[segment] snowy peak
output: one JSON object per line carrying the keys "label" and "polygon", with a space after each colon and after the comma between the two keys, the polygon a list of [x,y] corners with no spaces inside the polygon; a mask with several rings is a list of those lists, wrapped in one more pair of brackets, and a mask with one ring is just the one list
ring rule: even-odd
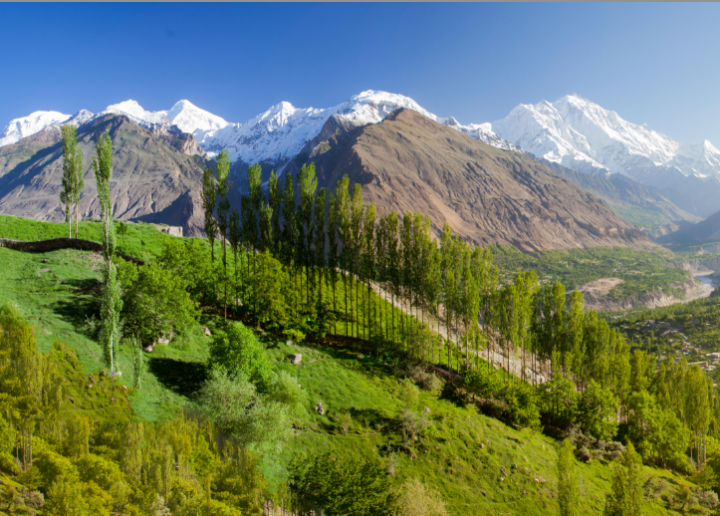
{"label": "snowy peak", "polygon": [[228,126],[230,124],[222,118],[209,112],[199,108],[187,100],[181,100],[174,105],[171,109],[166,112],[166,116],[170,123],[176,126],[186,133],[193,134],[200,143],[203,140],[206,134],[213,132]]}
{"label": "snowy peak", "polygon": [[100,115],[111,114],[127,115],[130,119],[139,125],[146,127],[156,125],[162,125],[167,122],[166,111],[151,112],[144,110],[136,100],[129,100],[108,106]]}
{"label": "snowy peak", "polygon": [[39,132],[49,126],[63,123],[72,117],[69,115],[54,111],[36,111],[25,117],[11,120],[4,130],[0,138],[0,147],[15,143],[24,138]]}
{"label": "snowy peak", "polygon": [[[492,124],[492,129],[500,136],[536,155],[579,171],[598,174],[616,172],[637,177],[640,170],[646,171],[655,167],[676,168],[685,175],[704,175],[707,171],[703,164],[720,160],[720,153],[708,142],[699,146],[682,144],[643,125],[634,124],[623,119],[616,112],[607,110],[583,97],[573,94],[561,98],[554,102],[542,101],[536,104],[522,104],[513,109],[508,116]],[[707,154],[702,161],[701,153]],[[715,171],[716,176],[720,172],[720,168]],[[690,163],[697,160],[696,166]]]}
{"label": "snowy peak", "polygon": [[462,125],[454,118],[441,118],[427,111],[411,98],[402,95],[372,90],[368,90],[353,96],[347,101],[330,108],[297,108],[290,103],[283,101],[245,123],[229,125],[212,133],[208,132],[200,142],[208,153],[214,154],[224,148],[229,150],[231,160],[247,163],[263,162],[277,166],[281,166],[298,154],[307,143],[319,134],[326,121],[333,115],[352,126],[362,126],[380,122],[392,112],[401,108],[413,110],[439,123],[445,124],[474,138],[497,147],[521,151],[493,133],[489,124],[478,124]]}

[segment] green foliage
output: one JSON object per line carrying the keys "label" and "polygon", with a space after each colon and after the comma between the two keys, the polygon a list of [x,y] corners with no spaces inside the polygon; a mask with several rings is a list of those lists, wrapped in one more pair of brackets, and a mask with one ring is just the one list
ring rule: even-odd
{"label": "green foliage", "polygon": [[645,503],[643,499],[643,489],[644,479],[641,471],[642,461],[630,442],[621,460],[616,463],[612,481],[612,488],[606,499],[605,516],[642,516]]}
{"label": "green foliage", "polygon": [[558,503],[560,508],[559,516],[576,516],[579,514],[578,507],[578,499],[579,495],[576,475],[575,470],[575,463],[573,446],[567,438],[557,448],[557,452],[558,456],[557,461],[558,479],[557,490]]}
{"label": "green foliage", "polygon": [[578,406],[577,419],[579,426],[587,433],[592,435],[598,439],[611,441],[617,432],[618,425],[617,418],[617,411],[618,407],[617,400],[610,390],[603,387],[593,380],[591,380],[580,398]]}
{"label": "green foliage", "polygon": [[60,195],[61,202],[66,205],[66,219],[69,224],[69,237],[72,237],[72,224],[73,216],[72,212],[73,204],[75,207],[76,229],[76,239],[78,236],[78,207],[81,194],[84,187],[83,168],[83,161],[81,149],[77,146],[77,130],[75,126],[71,124],[65,124],[61,127],[63,156],[63,175],[62,182],[63,190]]}
{"label": "green foliage", "polygon": [[669,251],[659,250],[638,250],[626,247],[595,247],[586,249],[550,250],[539,253],[528,254],[509,246],[492,245],[490,249],[501,272],[501,280],[507,281],[513,277],[516,271],[534,269],[543,283],[559,281],[570,291],[583,284],[602,278],[616,277],[624,281],[609,292],[610,297],[617,298],[643,294],[653,290],[661,290],[666,293],[676,292],[674,285],[688,280],[688,272],[669,266],[676,259]]}
{"label": "green foliage", "polygon": [[135,335],[143,346],[151,345],[163,336],[169,340],[175,335],[185,332],[197,322],[199,310],[187,291],[188,283],[184,278],[161,266],[156,263],[152,263],[139,267],[130,262],[126,262],[125,268],[129,269],[124,275],[123,315],[126,328],[125,333]]}
{"label": "green foliage", "polygon": [[293,479],[294,493],[298,514],[307,514],[312,510],[320,509],[329,516],[380,516],[393,514],[394,503],[391,483],[383,465],[377,460],[367,459],[340,461],[328,453],[314,458],[306,469],[297,471]]}
{"label": "green foliage", "polygon": [[577,415],[578,401],[580,397],[575,388],[575,384],[561,373],[556,373],[551,380],[539,386],[541,410],[544,413],[552,415],[555,424],[562,427],[567,427],[574,423]]}
{"label": "green foliage", "polygon": [[250,268],[253,272],[249,278],[244,279],[251,290],[253,301],[253,309],[259,322],[266,325],[270,328],[283,328],[291,325],[295,321],[294,308],[296,304],[296,293],[288,273],[276,259],[267,251],[253,255],[250,259]]}
{"label": "green foliage", "polygon": [[262,391],[266,391],[271,381],[272,367],[263,347],[253,332],[241,323],[230,323],[223,331],[219,331],[213,336],[213,340],[210,346],[210,357],[209,364],[212,369],[219,369],[224,371],[231,377],[241,377],[246,378],[254,384]]}
{"label": "green foliage", "polygon": [[537,395],[534,388],[530,385],[524,382],[510,382],[505,384],[501,390],[500,394],[506,403],[505,413],[509,420],[514,424],[521,427],[528,427],[536,429],[540,428],[540,413],[537,404]]}
{"label": "green foliage", "polygon": [[291,423],[288,409],[286,405],[258,392],[247,376],[239,372],[230,377],[224,369],[214,369],[198,396],[198,409],[216,423],[219,429],[232,438],[239,444],[257,454],[262,459],[266,459],[278,453],[289,436]]}

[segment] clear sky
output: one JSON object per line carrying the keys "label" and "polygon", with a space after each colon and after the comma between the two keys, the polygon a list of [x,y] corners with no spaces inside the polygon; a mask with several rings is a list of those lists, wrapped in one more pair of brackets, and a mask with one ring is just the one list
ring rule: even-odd
{"label": "clear sky", "polygon": [[330,107],[367,88],[405,94],[438,116],[454,116],[462,123],[492,121],[505,116],[516,104],[552,100],[576,92],[635,123],[645,124],[680,141],[699,142],[707,138],[720,147],[720,5],[712,4],[357,4],[182,4],[0,4],[1,67],[0,82],[0,129],[11,119],[42,109],[74,113],[83,107],[97,113],[108,105],[132,98],[149,110],[167,109],[183,98],[232,122],[244,122],[284,99],[299,107]]}

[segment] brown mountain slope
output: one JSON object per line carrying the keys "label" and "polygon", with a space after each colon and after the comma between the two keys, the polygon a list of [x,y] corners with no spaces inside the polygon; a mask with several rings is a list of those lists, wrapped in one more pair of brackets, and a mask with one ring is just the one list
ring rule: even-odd
{"label": "brown mountain slope", "polygon": [[[203,225],[203,217],[200,191],[204,158],[197,155],[199,147],[192,136],[172,132],[153,133],[137,125],[124,116],[107,115],[81,128],[78,133],[78,141],[83,153],[85,185],[80,203],[81,216],[99,217],[100,213],[95,180],[91,167],[97,139],[102,132],[109,130],[113,143],[113,175],[111,183],[111,194],[115,218],[167,223],[183,227],[185,235],[201,235]],[[62,150],[58,134],[47,132],[34,135],[0,151],[0,213],[58,222],[65,220],[65,211],[59,200],[62,176]]]}
{"label": "brown mountain slope", "polygon": [[479,245],[494,243],[509,244],[526,251],[593,246],[654,246],[644,234],[619,218],[600,199],[552,173],[543,165],[527,156],[494,148],[408,110],[397,110],[380,123],[355,129],[344,128],[334,117],[329,120],[321,133],[285,170],[295,174],[307,159],[315,162],[321,186],[333,187],[342,174],[348,174],[352,183],[361,183],[365,201],[376,203],[380,213],[394,209],[400,212],[418,211],[430,216],[434,230],[438,232],[445,221],[462,237]]}

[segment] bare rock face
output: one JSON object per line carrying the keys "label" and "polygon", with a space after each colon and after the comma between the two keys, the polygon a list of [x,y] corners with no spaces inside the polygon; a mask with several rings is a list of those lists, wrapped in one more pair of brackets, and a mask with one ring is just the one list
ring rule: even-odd
{"label": "bare rock face", "polygon": [[302,354],[296,353],[298,354],[290,354],[288,357],[289,361],[294,364],[298,364],[301,362],[302,358]]}
{"label": "bare rock face", "polygon": [[318,401],[315,408],[318,414],[320,415],[324,415],[325,411],[323,405],[321,401]]}
{"label": "bare rock face", "polygon": [[429,216],[436,236],[446,221],[459,236],[477,245],[508,244],[527,252],[558,248],[613,246],[655,247],[644,234],[615,215],[602,200],[554,174],[545,166],[526,155],[495,148],[433,121],[416,112],[400,109],[391,114],[382,122],[352,129],[343,128],[330,119],[320,136],[309,143],[300,155],[288,164],[285,170],[296,174],[307,160],[315,163],[320,186],[333,188],[343,174],[348,174],[351,183],[361,184],[365,203],[375,202],[378,212],[419,212]]}
{"label": "bare rock face", "polygon": [[[91,166],[97,139],[102,132],[109,131],[113,144],[113,174],[111,190],[115,218],[153,223],[161,223],[181,228],[185,236],[202,236],[204,225],[200,189],[205,158],[194,147],[197,143],[192,136],[175,129],[149,131],[121,115],[107,115],[80,127],[78,134],[78,143],[83,155],[85,185],[80,202],[81,217],[99,217],[101,213]],[[0,150],[0,213],[58,222],[64,221],[65,215],[60,200],[63,158],[59,132],[43,131]]]}
{"label": "bare rock face", "polygon": [[207,337],[211,337],[212,335],[208,327],[203,327],[203,331],[204,333]]}

